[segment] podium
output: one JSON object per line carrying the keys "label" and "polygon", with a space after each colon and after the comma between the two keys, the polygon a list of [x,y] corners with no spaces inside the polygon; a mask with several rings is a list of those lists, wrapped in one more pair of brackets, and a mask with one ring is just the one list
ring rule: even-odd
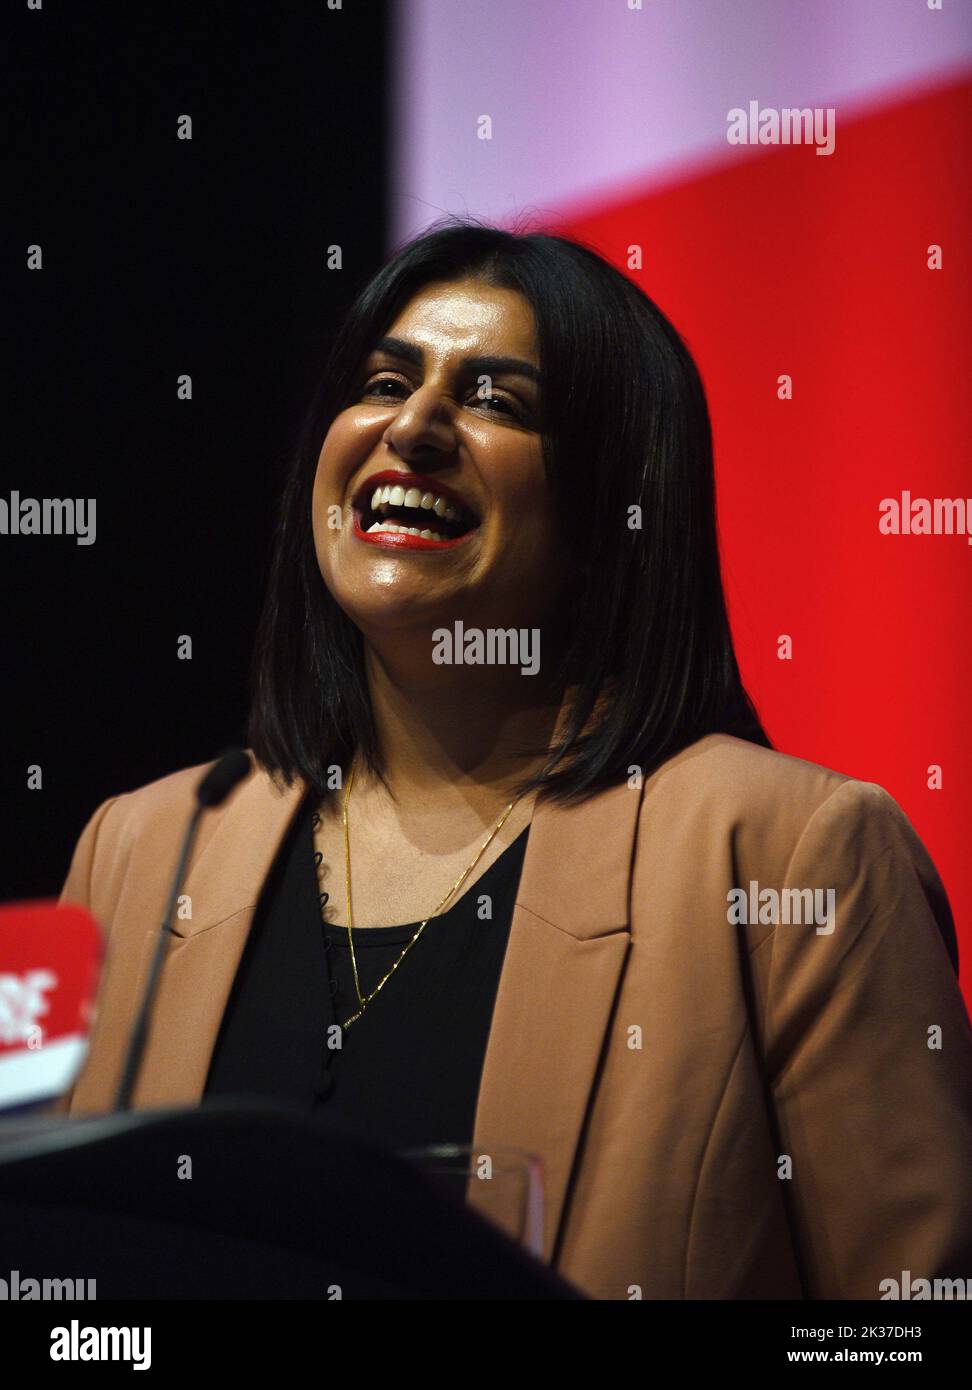
{"label": "podium", "polygon": [[435,1299],[583,1299],[582,1295],[472,1210],[443,1194],[428,1176],[391,1152],[369,1144],[339,1122],[282,1105],[214,1099],[191,1109],[148,1110],[93,1117],[34,1116],[0,1121],[0,1265],[20,1278],[94,1280],[97,1299]]}

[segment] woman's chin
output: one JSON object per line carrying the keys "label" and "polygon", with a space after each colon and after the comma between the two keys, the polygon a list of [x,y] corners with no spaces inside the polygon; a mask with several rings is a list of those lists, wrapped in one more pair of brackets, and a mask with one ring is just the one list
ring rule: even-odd
{"label": "woman's chin", "polygon": [[368,641],[393,641],[397,638],[408,639],[416,643],[417,652],[426,643],[431,654],[434,629],[450,627],[466,607],[471,611],[472,605],[463,603],[461,594],[434,600],[422,592],[389,592],[386,588],[368,596],[359,589],[345,601],[336,596],[344,612]]}

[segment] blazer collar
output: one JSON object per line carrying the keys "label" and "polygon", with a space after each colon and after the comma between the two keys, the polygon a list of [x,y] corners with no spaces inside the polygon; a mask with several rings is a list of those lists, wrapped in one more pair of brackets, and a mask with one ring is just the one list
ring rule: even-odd
{"label": "blazer collar", "polygon": [[[627,899],[633,831],[631,815],[614,824],[615,814],[623,808],[635,814],[641,795],[619,788],[571,808],[538,805],[534,811],[517,902],[539,903],[540,915],[555,920],[561,929],[582,939],[616,929],[627,921]],[[174,923],[174,934],[190,938],[246,908],[255,907],[275,857],[308,789],[300,776],[289,787],[275,781],[258,766],[221,807],[215,829],[196,847],[182,891],[193,903],[193,919]],[[570,695],[562,701],[552,738],[555,742],[568,722]],[[588,868],[594,858],[602,872],[596,893],[592,892]],[[588,721],[595,722],[603,695]]]}
{"label": "blazer collar", "polygon": [[182,892],[192,903],[192,918],[173,923],[174,935],[191,938],[245,910],[256,906],[273,863],[308,789],[299,776],[288,788],[278,784],[259,766],[232,794],[220,810],[212,832],[198,843],[192,856]]}
{"label": "blazer collar", "polygon": [[[588,939],[627,925],[634,822],[641,799],[639,792],[620,785],[571,808],[541,802],[534,809],[516,902],[578,939]],[[221,809],[215,829],[193,853],[182,891],[192,902],[192,918],[173,922],[174,935],[191,938],[246,909],[255,908],[273,863],[308,789],[300,777],[288,788],[278,787],[264,771],[257,769]]]}

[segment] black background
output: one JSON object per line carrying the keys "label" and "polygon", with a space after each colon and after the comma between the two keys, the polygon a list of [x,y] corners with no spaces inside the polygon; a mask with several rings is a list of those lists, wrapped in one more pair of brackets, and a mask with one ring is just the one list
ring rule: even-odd
{"label": "black background", "polygon": [[[8,323],[12,349],[2,496],[96,498],[97,541],[81,547],[72,536],[0,536],[3,606],[2,901],[58,894],[82,825],[100,802],[243,741],[249,661],[267,571],[276,504],[294,442],[342,310],[385,255],[387,92],[390,7],[379,0],[345,0],[341,11],[315,0],[260,5],[209,3],[60,4],[46,0],[42,11],[8,10],[8,113],[14,162],[7,181],[6,255],[13,272]],[[325,253],[332,243],[343,248],[343,270],[327,270]],[[32,243],[43,247],[43,271],[25,268]],[[177,378],[192,375],[193,400],[177,400]],[[192,141],[176,139],[178,117],[192,116]],[[28,766],[42,766],[43,790],[27,789]],[[181,634],[192,636],[192,661],[176,658]]]}

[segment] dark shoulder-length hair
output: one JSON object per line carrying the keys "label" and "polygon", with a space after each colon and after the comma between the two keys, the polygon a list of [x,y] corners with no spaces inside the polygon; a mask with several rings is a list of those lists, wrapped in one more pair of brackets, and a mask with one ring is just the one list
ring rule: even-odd
{"label": "dark shoulder-length hair", "polygon": [[573,801],[629,778],[633,767],[645,775],[706,733],[723,732],[772,747],[742,683],[729,627],[719,567],[710,423],[703,386],[692,358],[672,324],[645,293],[592,249],[561,236],[507,231],[467,218],[449,218],[397,251],[357,296],[334,340],[325,373],[305,420],[281,504],[267,592],[254,650],[247,741],[260,764],[288,785],[301,776],[320,798],[327,794],[329,768],[344,766],[355,749],[378,775],[382,771],[365,675],[363,638],[326,589],[316,559],[311,516],[312,489],[321,446],[333,419],[352,403],[363,362],[407,302],[427,284],[473,276],[492,286],[518,291],[533,307],[541,374],[540,413],[547,480],[576,565],[562,603],[571,620],[558,672],[559,689],[570,691],[565,721],[542,769],[519,788],[562,801]]}

